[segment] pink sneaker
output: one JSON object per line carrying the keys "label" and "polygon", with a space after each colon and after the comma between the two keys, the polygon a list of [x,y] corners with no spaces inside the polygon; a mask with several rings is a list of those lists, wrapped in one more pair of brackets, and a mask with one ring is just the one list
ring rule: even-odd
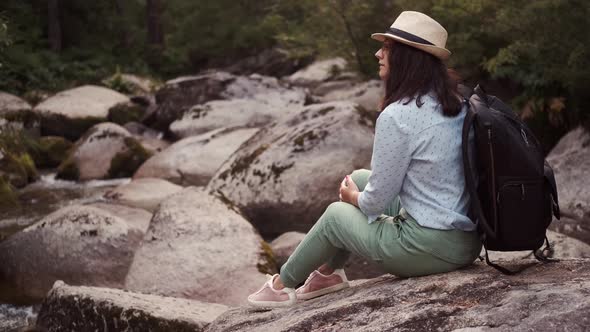
{"label": "pink sneaker", "polygon": [[343,269],[336,269],[331,275],[324,275],[317,270],[313,271],[307,279],[303,286],[299,287],[296,291],[297,299],[306,300],[310,299],[349,287],[348,281]]}
{"label": "pink sneaker", "polygon": [[280,290],[273,289],[273,283],[275,278],[279,277],[279,273],[272,276],[267,275],[268,281],[264,284],[260,290],[248,296],[248,302],[253,305],[259,307],[273,308],[276,307],[286,307],[295,304],[297,299],[294,289],[286,287]]}

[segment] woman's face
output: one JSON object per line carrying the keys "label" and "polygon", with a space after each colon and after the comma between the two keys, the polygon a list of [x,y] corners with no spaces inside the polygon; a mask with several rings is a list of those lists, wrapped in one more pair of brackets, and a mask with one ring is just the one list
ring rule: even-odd
{"label": "woman's face", "polygon": [[392,45],[393,47],[393,41],[387,40],[383,42],[382,46],[375,54],[379,62],[379,76],[382,80],[386,80],[388,76],[390,71],[389,64],[389,55]]}

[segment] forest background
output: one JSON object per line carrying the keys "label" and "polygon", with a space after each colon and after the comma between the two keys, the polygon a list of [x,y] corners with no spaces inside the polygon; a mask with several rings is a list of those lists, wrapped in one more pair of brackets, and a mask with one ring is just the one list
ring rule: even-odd
{"label": "forest background", "polygon": [[376,78],[377,66],[374,56],[378,44],[369,37],[372,32],[384,31],[403,9],[421,11],[437,19],[449,32],[448,47],[453,53],[448,65],[457,70],[468,85],[483,81],[489,92],[508,100],[529,123],[548,151],[564,133],[581,124],[590,129],[590,34],[590,1],[578,0],[270,0],[104,0],[89,1],[68,0],[3,0],[0,4],[0,90],[23,96],[35,105],[39,96],[84,84],[98,83],[117,72],[133,73],[163,80],[182,75],[193,74],[208,68],[221,68],[271,48],[280,48],[287,51],[290,56],[301,60],[337,56],[347,58],[353,69],[366,78]]}

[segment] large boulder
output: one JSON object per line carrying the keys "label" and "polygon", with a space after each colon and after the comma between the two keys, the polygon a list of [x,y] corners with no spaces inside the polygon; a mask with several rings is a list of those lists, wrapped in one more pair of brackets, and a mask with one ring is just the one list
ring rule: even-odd
{"label": "large boulder", "polygon": [[41,131],[43,135],[53,135],[62,136],[74,141],[83,135],[89,128],[98,123],[106,121],[108,115],[109,109],[117,104],[130,101],[128,97],[113,90],[98,86],[86,85],[61,92],[45,100],[36,106],[33,110],[41,116]]}
{"label": "large boulder", "polygon": [[241,308],[231,309],[217,318],[206,330],[210,332],[227,331],[450,331],[586,331],[590,325],[588,314],[590,307],[590,260],[572,260],[548,264],[538,264],[515,276],[505,276],[481,263],[454,272],[423,277],[403,279],[388,275],[362,282],[354,282],[351,288],[311,300],[300,302],[290,308],[267,310]]}
{"label": "large boulder", "polygon": [[264,249],[264,243],[256,231],[242,216],[221,200],[193,187],[189,187],[163,201],[154,215],[141,247],[137,252],[126,279],[126,289],[145,293],[194,299],[202,301],[233,305],[244,304],[248,294],[256,290],[266,279],[260,269],[274,268],[272,258]]}
{"label": "large boulder", "polygon": [[174,194],[182,190],[182,187],[162,179],[154,178],[143,178],[134,180],[127,184],[124,184],[116,188],[105,193],[104,198],[118,204],[147,210],[153,212],[157,209],[158,205],[169,196]]}
{"label": "large boulder", "polygon": [[148,159],[151,155],[126,129],[118,125],[111,123],[101,123],[91,128],[76,144],[67,157],[58,168],[58,178],[86,181],[84,180],[127,177],[132,175],[144,161]]}
{"label": "large boulder", "polygon": [[74,205],[63,208],[50,214],[36,223],[11,236],[0,244],[0,302],[17,303],[37,302],[42,299],[56,280],[63,280],[74,285],[92,285],[114,287],[122,287],[134,254],[148,226],[151,215],[147,211],[120,206],[107,206],[103,204],[98,206],[86,205]]}
{"label": "large boulder", "polygon": [[155,95],[157,107],[151,114],[144,119],[144,123],[158,130],[166,132],[170,124],[179,118],[194,105],[201,104],[211,100],[225,99],[224,93],[226,86],[235,80],[236,76],[230,74],[225,72],[213,72],[195,76],[184,76],[168,81],[157,91]]}
{"label": "large boulder", "polygon": [[260,127],[288,114],[291,111],[302,108],[306,100],[306,93],[301,88],[287,88],[281,85],[276,78],[262,76],[256,74],[246,77],[237,77],[232,83],[228,85],[224,94],[227,100],[215,100],[202,104],[195,105],[178,120],[173,122],[170,126],[170,130],[175,137],[184,137],[201,134],[224,127]]}
{"label": "large boulder", "polygon": [[115,289],[67,285],[61,281],[57,281],[44,301],[39,314],[36,325],[41,331],[108,331],[112,332],[137,331],[165,332],[169,331],[182,332],[196,332],[201,331],[221,314],[230,308],[223,305],[176,298],[133,293]]}
{"label": "large boulder", "polygon": [[553,167],[558,189],[559,202],[561,210],[561,220],[554,220],[550,227],[551,229],[578,239],[590,245],[590,134],[590,133],[581,126],[565,135],[552,150],[547,158],[548,163]]}
{"label": "large boulder", "polygon": [[189,137],[179,141],[148,159],[137,171],[134,176],[135,179],[144,178],[162,178],[177,184],[188,185],[205,186],[223,162],[227,159],[246,141],[256,133],[259,129],[251,128],[236,129],[232,128],[222,128],[202,135]]}
{"label": "large boulder", "polygon": [[296,85],[313,87],[325,81],[338,79],[347,67],[347,63],[345,59],[338,57],[336,58],[327,59],[316,61],[302,69],[285,78],[286,81]]}
{"label": "large boulder", "polygon": [[366,111],[355,104],[347,102],[334,102],[330,103],[311,105],[296,113],[262,129],[248,141],[222,165],[208,186],[209,190],[220,193],[242,210],[247,217],[264,236],[275,237],[287,231],[298,231],[307,232],[331,202],[338,200],[338,187],[343,177],[356,169],[369,167],[372,149],[374,120],[375,113]]}
{"label": "large boulder", "polygon": [[4,92],[0,91],[0,116],[8,113],[17,112],[24,110],[31,110],[32,108],[30,104],[24,100],[17,96]]}

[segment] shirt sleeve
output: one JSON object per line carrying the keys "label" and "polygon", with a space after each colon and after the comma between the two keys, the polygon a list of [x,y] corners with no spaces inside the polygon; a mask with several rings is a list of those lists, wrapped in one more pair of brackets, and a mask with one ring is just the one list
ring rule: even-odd
{"label": "shirt sleeve", "polygon": [[398,109],[392,104],[385,109],[380,115],[376,124],[375,134],[371,164],[372,171],[365,189],[360,194],[358,198],[358,203],[361,210],[368,218],[369,224],[376,220],[399,193],[407,171],[411,159],[410,146],[410,132],[408,126],[402,123],[404,110]]}

